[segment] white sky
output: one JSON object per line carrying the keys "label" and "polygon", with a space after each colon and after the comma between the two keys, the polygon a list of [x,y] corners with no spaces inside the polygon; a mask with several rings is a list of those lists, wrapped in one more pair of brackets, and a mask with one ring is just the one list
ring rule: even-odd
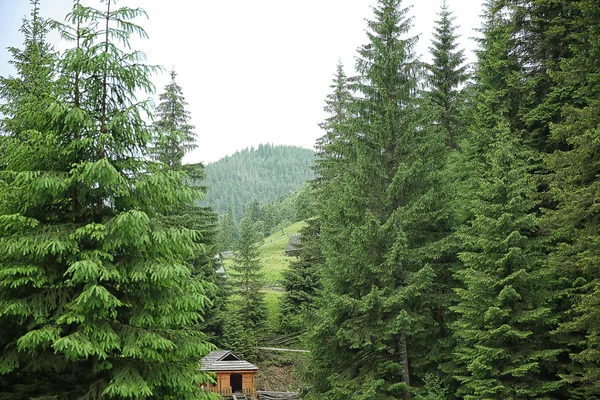
{"label": "white sky", "polygon": [[[374,0],[122,0],[117,5],[142,6],[149,15],[149,20],[140,22],[150,36],[150,40],[136,41],[135,46],[147,53],[149,63],[163,66],[168,70],[175,66],[198,136],[198,148],[185,158],[190,162],[211,162],[244,148],[262,143],[286,144],[312,148],[317,138],[322,135],[317,125],[326,117],[322,109],[338,59],[342,60],[348,75],[352,74],[356,49],[366,42],[364,19],[372,19],[371,6],[377,4]],[[7,64],[9,57],[6,46],[21,46],[22,37],[18,30],[22,18],[29,13],[29,0],[0,0],[0,75],[5,76],[13,71]],[[469,38],[478,35],[474,30],[480,26],[481,0],[448,0],[449,7],[455,14],[462,45],[470,61],[474,61],[474,42]],[[433,26],[442,0],[406,0],[405,5],[413,4],[414,27],[411,35],[420,35],[417,51],[427,61]],[[71,0],[41,0],[42,15],[62,20],[71,7]],[[166,72],[154,78],[159,93],[169,79]],[[89,4],[99,0],[88,0]]]}

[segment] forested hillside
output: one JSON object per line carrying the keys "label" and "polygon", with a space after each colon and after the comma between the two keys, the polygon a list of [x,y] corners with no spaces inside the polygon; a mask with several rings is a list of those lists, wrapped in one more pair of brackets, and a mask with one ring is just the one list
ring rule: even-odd
{"label": "forested hillside", "polygon": [[277,146],[269,144],[262,144],[255,148],[245,149],[223,158],[216,162],[206,165],[206,184],[209,188],[206,203],[214,208],[217,213],[224,214],[231,205],[236,220],[241,219],[250,203],[254,201],[264,204],[276,201],[283,195],[299,190],[306,182],[314,177],[311,167],[314,162],[314,151],[294,146]]}

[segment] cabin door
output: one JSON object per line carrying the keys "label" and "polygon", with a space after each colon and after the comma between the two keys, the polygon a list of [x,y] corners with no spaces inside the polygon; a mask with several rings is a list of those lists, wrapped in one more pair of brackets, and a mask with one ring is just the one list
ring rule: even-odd
{"label": "cabin door", "polygon": [[231,374],[230,377],[230,385],[232,389],[232,392],[236,393],[237,392],[242,392],[242,375],[240,374]]}

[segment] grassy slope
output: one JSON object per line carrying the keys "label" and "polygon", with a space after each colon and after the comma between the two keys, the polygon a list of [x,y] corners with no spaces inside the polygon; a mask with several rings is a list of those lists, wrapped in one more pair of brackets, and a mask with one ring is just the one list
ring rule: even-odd
{"label": "grassy slope", "polygon": [[[288,243],[289,237],[288,235],[296,233],[305,225],[304,221],[301,221],[284,228],[284,234],[280,231],[264,239],[261,249],[261,260],[265,277],[265,282],[266,286],[272,286],[281,287],[282,273],[287,267],[294,258],[285,255],[284,250]],[[223,261],[226,269],[232,265],[234,259],[230,258]]]}
{"label": "grassy slope", "polygon": [[261,249],[261,259],[265,276],[266,286],[281,286],[282,274],[294,257],[289,257],[285,255],[284,250],[287,246],[290,234],[296,234],[306,224],[302,221],[284,228],[284,234],[280,231],[266,238]]}

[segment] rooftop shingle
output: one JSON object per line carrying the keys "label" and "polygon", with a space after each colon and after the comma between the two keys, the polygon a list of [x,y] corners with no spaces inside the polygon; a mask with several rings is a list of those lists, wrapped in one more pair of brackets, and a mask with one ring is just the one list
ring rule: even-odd
{"label": "rooftop shingle", "polygon": [[259,370],[256,366],[238,357],[231,350],[218,350],[210,353],[202,359],[202,364],[201,371],[240,371]]}

